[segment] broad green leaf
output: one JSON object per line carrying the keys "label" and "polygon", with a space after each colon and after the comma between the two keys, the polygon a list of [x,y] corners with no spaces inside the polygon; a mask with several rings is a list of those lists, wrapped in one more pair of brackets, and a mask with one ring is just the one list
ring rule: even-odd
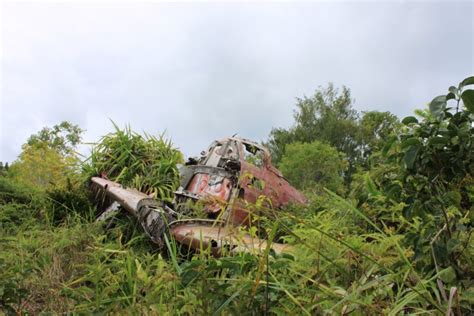
{"label": "broad green leaf", "polygon": [[409,117],[405,117],[402,121],[403,124],[406,125],[413,123],[418,123],[418,120],[413,116],[407,116]]}
{"label": "broad green leaf", "polygon": [[374,196],[378,196],[381,195],[380,191],[377,190],[377,186],[376,185],[370,177],[371,176],[367,173],[366,172],[365,177],[366,188],[369,193]]}
{"label": "broad green leaf", "polygon": [[432,144],[444,144],[448,143],[449,139],[450,138],[439,136],[435,137],[433,137],[429,139],[429,143]]}
{"label": "broad green leaf", "polygon": [[447,100],[455,99],[456,97],[454,93],[451,92],[447,94],[446,97]]}
{"label": "broad green leaf", "polygon": [[466,90],[462,93],[461,97],[467,110],[472,113],[474,113],[474,90]]}
{"label": "broad green leaf", "polygon": [[469,85],[474,84],[474,76],[470,76],[472,77],[465,78],[461,83],[460,86],[463,87],[467,85]]}
{"label": "broad green leaf", "polygon": [[458,90],[456,87],[452,86],[451,87],[450,86],[448,90],[450,93],[457,94]]}
{"label": "broad green leaf", "polygon": [[412,169],[414,165],[414,163],[417,157],[420,147],[421,146],[410,146],[406,152],[405,153],[404,160],[406,165],[408,169]]}
{"label": "broad green leaf", "polygon": [[456,275],[454,269],[451,267],[449,267],[441,271],[440,272],[440,279],[444,282],[448,283],[451,282],[456,279]]}
{"label": "broad green leaf", "polygon": [[421,141],[417,138],[416,137],[412,137],[407,139],[402,142],[402,148],[405,148],[409,146],[419,146],[421,145]]}
{"label": "broad green leaf", "polygon": [[431,102],[429,106],[430,111],[433,116],[437,119],[441,119],[443,117],[445,108],[446,108],[447,103],[447,99],[446,95],[442,95],[435,97]]}
{"label": "broad green leaf", "polygon": [[382,147],[382,152],[385,156],[388,152],[392,147],[395,142],[396,142],[398,138],[395,136],[391,136],[386,142],[383,148]]}

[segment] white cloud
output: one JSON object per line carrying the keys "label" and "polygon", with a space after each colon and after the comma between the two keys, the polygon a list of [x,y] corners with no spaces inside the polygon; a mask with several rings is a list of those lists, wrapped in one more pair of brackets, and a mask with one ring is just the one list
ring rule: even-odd
{"label": "white cloud", "polygon": [[331,81],[338,85],[344,84],[351,88],[359,110],[389,110],[401,116],[408,114],[468,75],[473,73],[473,2],[442,2],[340,3],[318,2],[314,3],[179,3],[105,4],[83,3],[4,3],[2,21],[2,91],[0,112],[0,161],[15,159],[27,137],[44,126],[55,124],[62,120],[69,120],[87,129],[86,141],[94,141],[112,129],[109,118],[121,125],[128,123],[136,130],[156,134],[164,130],[187,155],[196,154],[214,139],[235,133],[258,140],[265,139],[271,128],[291,124],[295,98],[312,94],[317,87]]}

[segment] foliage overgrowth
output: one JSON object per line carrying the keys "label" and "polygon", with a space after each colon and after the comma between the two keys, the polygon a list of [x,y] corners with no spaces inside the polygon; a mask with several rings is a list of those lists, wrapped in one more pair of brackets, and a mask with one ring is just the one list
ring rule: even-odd
{"label": "foliage overgrowth", "polygon": [[[95,175],[103,175],[161,198],[167,198],[178,183],[176,165],[183,156],[164,138],[142,137],[127,128],[106,136],[98,143],[82,170],[75,170],[65,183],[46,188],[36,185],[24,185],[14,167],[0,174],[0,310],[8,314],[31,313],[119,313],[161,315],[176,314],[355,314],[451,314],[460,315],[469,313],[474,307],[474,245],[472,234],[474,188],[473,177],[473,128],[474,96],[468,86],[474,83],[472,76],[456,87],[450,87],[448,94],[434,99],[420,118],[407,117],[400,126],[364,132],[371,151],[363,163],[353,165],[351,190],[338,181],[346,195],[342,197],[332,192],[338,191],[337,184],[331,191],[307,186],[308,206],[292,205],[278,211],[265,208],[261,202],[251,207],[258,215],[253,222],[269,236],[275,236],[294,246],[293,252],[282,255],[266,252],[262,255],[244,254],[214,258],[207,249],[189,254],[171,239],[167,241],[167,251],[161,253],[148,241],[135,220],[123,213],[108,223],[95,223],[96,211],[87,198],[87,189],[79,180]],[[372,114],[366,121],[394,126],[391,115]],[[291,155],[291,149],[315,141],[294,139],[286,145],[280,155]],[[291,164],[283,158],[286,173],[302,174],[300,168],[311,168],[306,164]],[[335,170],[322,168],[308,171],[317,175]],[[63,206],[58,217],[58,205]],[[313,152],[301,150],[300,154]]]}

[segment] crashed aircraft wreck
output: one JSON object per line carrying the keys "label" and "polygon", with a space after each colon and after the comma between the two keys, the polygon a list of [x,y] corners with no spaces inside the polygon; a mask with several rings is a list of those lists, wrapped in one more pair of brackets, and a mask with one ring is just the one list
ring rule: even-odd
{"label": "crashed aircraft wreck", "polygon": [[[232,253],[243,252],[262,252],[269,246],[277,253],[284,252],[288,245],[270,242],[252,236],[243,229],[249,225],[251,214],[246,207],[249,203],[254,203],[263,195],[273,208],[279,208],[290,203],[306,204],[305,196],[289,184],[278,169],[272,165],[269,151],[264,147],[254,142],[242,138],[230,137],[212,143],[207,150],[202,152],[200,158],[190,158],[180,169],[180,186],[176,192],[172,203],[162,202],[136,190],[124,188],[119,184],[100,177],[94,177],[90,180],[111,200],[136,217],[150,239],[159,246],[163,246],[165,236],[171,236],[178,242],[195,250],[210,249],[214,255],[220,255],[224,248]],[[189,218],[189,201],[203,201],[206,218]],[[99,218],[106,218],[107,210]]]}

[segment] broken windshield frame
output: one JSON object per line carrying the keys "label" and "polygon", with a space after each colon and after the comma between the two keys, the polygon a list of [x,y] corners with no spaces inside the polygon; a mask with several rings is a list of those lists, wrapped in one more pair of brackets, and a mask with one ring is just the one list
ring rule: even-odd
{"label": "broken windshield frame", "polygon": [[256,167],[261,168],[265,167],[266,165],[265,152],[260,148],[252,144],[244,142],[242,142],[244,151],[244,159],[247,163],[251,164]]}

